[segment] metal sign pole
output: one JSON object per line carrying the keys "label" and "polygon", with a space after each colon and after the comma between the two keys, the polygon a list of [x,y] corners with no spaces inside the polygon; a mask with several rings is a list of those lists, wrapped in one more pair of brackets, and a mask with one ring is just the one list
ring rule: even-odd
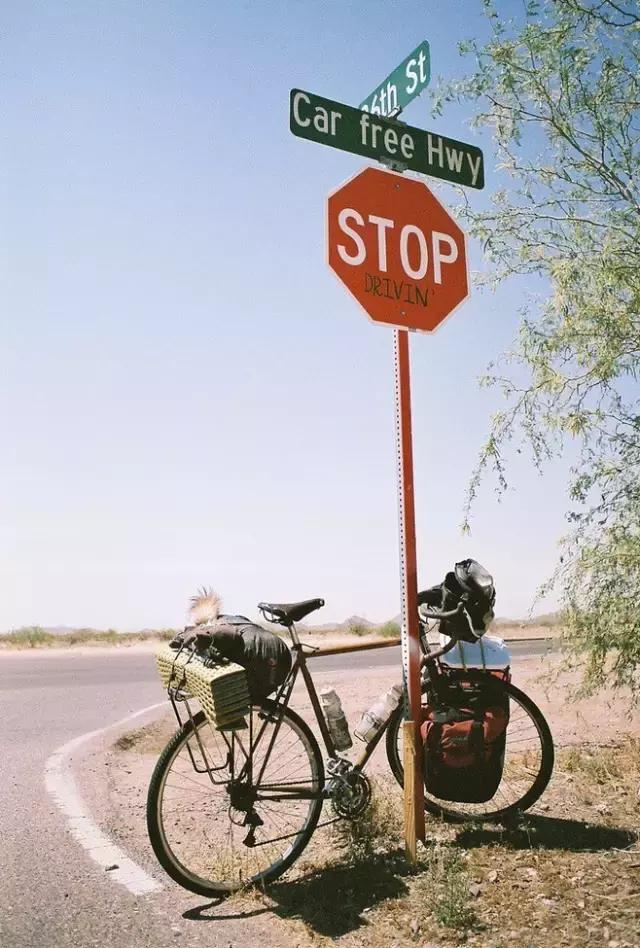
{"label": "metal sign pole", "polygon": [[408,859],[415,863],[417,859],[417,841],[425,838],[423,770],[423,749],[420,731],[421,715],[421,679],[420,672],[421,654],[417,605],[417,573],[410,382],[409,335],[408,330],[394,329],[396,431],[399,513],[402,614],[402,646],[404,675],[408,694],[409,719],[403,729],[405,778],[404,783],[405,840]]}

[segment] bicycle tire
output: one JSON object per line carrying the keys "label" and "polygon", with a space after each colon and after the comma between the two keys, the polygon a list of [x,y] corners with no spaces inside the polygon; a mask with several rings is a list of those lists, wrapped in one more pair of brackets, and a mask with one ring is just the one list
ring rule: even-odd
{"label": "bicycle tire", "polygon": [[[551,732],[543,714],[531,698],[511,683],[495,678],[489,683],[499,691],[504,690],[512,701],[518,705],[531,721],[535,729],[540,744],[540,760],[531,786],[517,799],[505,806],[495,800],[500,793],[504,796],[503,779],[494,796],[485,804],[456,803],[451,801],[440,801],[425,790],[425,810],[449,822],[459,823],[474,822],[498,822],[509,823],[515,815],[528,809],[538,800],[548,785],[554,767],[554,747]],[[403,716],[402,706],[394,712],[387,728],[386,739],[387,758],[393,774],[400,786],[404,785],[399,735]],[[486,673],[480,672],[475,673],[471,670],[456,676],[459,681],[478,682],[487,680]],[[423,684],[423,694],[428,690],[429,682]],[[489,806],[493,803],[494,809],[480,809]],[[509,726],[506,733],[509,742]]]}
{"label": "bicycle tire", "polygon": [[[317,825],[323,806],[323,798],[309,800],[308,812],[300,830],[280,856],[263,869],[244,878],[207,878],[185,865],[168,839],[163,816],[163,805],[167,781],[174,763],[190,738],[195,737],[195,730],[209,726],[201,710],[171,738],[158,759],[150,781],[147,799],[147,829],[153,850],[160,864],[170,877],[185,889],[204,896],[225,896],[248,886],[270,882],[282,875],[299,857],[309,842]],[[278,736],[283,733],[283,728],[288,726],[299,739],[307,755],[313,780],[320,791],[324,786],[324,765],[317,741],[305,721],[291,709],[285,708]],[[271,714],[278,708],[274,701],[265,700],[252,706],[252,714]],[[218,815],[212,811],[209,818],[215,822]],[[272,753],[276,752],[279,743],[277,737]],[[206,808],[199,818],[207,820]],[[229,825],[239,826],[229,816]],[[263,846],[269,843],[258,843]]]}

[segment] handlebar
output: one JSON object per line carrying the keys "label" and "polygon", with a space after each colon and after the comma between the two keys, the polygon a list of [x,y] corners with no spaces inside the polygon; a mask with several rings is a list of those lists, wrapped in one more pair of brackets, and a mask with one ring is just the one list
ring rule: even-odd
{"label": "handlebar", "polygon": [[421,618],[426,619],[440,620],[452,618],[460,614],[463,610],[465,605],[464,601],[460,601],[455,609],[445,612],[431,611],[423,606],[419,607],[418,611]]}
{"label": "handlebar", "polygon": [[[431,619],[439,621],[452,618],[458,615],[463,611],[465,604],[462,599],[455,609],[444,612],[432,611],[425,607],[425,605],[421,605],[418,610],[420,618],[424,621]],[[427,651],[424,655],[421,662],[421,668],[427,664],[435,661],[450,651],[458,644],[456,638],[451,638],[448,643],[436,650],[431,652]],[[426,648],[426,641],[422,644]]]}
{"label": "handlebar", "polygon": [[421,667],[424,667],[428,663],[433,662],[449,652],[457,645],[457,640],[451,638],[450,641],[439,649],[424,654],[421,660]]}

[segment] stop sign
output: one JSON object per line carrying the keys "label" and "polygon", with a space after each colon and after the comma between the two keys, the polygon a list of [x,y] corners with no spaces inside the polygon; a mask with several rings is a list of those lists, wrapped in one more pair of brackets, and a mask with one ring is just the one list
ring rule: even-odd
{"label": "stop sign", "polygon": [[373,321],[398,327],[432,332],[468,295],[468,282],[465,235],[448,212],[425,184],[400,174],[367,167],[328,197],[328,263]]}

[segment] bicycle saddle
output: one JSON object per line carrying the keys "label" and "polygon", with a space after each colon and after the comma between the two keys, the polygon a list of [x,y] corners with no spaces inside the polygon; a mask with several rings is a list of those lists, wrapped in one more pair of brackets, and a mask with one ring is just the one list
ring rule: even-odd
{"label": "bicycle saddle", "polygon": [[262,611],[268,613],[273,617],[273,621],[278,621],[284,625],[288,626],[295,622],[299,621],[312,612],[324,606],[325,602],[322,598],[317,598],[288,604],[284,603],[270,603],[262,602],[258,604],[258,608]]}

